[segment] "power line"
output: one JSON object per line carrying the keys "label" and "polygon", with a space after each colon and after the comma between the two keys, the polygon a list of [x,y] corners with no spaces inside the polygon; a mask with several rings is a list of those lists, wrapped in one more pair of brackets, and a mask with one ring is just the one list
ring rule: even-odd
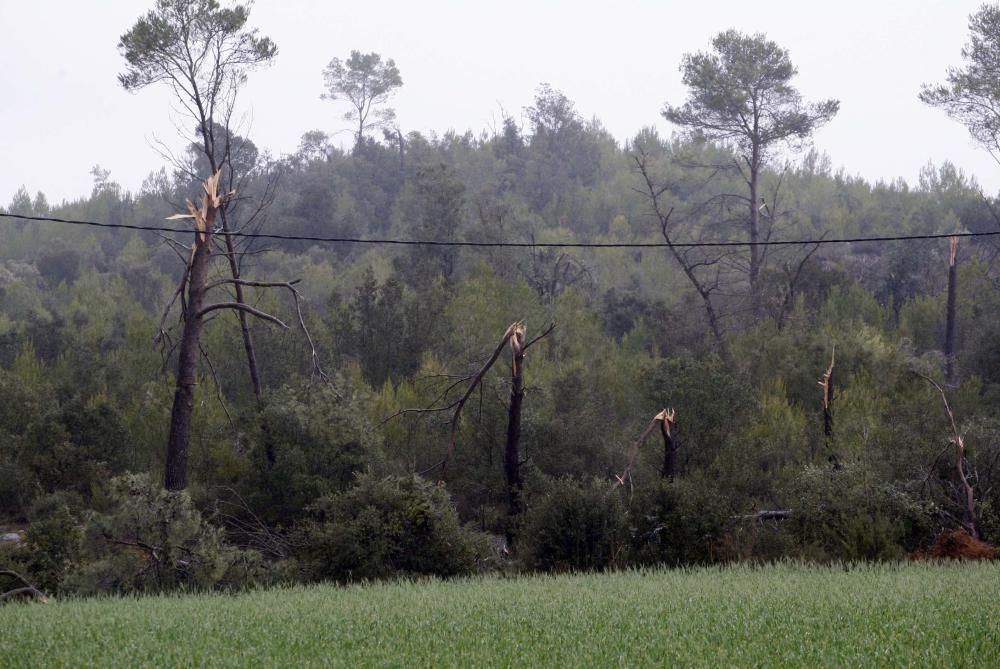
{"label": "power line", "polygon": [[[473,241],[404,240],[400,239],[308,236],[239,232],[218,233],[240,238],[374,245],[421,246],[493,248],[570,248],[593,249],[666,248],[754,247],[808,245],[822,245],[873,242],[891,242],[947,239],[952,237],[967,238],[995,236],[1000,235],[1000,230],[983,232],[969,232],[890,236],[808,239],[798,240],[732,241],[668,242],[616,242],[598,243],[576,242],[497,242]],[[37,216],[18,215],[0,212],[0,217],[40,222],[50,222],[93,227],[167,233],[192,234],[195,230],[155,226],[145,226]]]}

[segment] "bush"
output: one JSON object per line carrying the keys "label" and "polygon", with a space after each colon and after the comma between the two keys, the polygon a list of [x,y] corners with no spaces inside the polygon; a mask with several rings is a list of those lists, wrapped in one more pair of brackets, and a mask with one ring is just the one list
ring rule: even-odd
{"label": "bush", "polygon": [[358,473],[380,463],[382,447],[380,436],[363,417],[349,390],[336,391],[326,386],[310,389],[285,387],[271,394],[260,420],[261,428],[255,438],[251,454],[251,471],[237,485],[250,507],[257,510],[262,520],[270,524],[291,524],[305,515],[305,508],[318,498],[345,490],[351,485]]}
{"label": "bush", "polygon": [[606,481],[594,480],[586,482],[566,477],[551,482],[546,492],[531,496],[525,517],[524,526],[518,545],[527,566],[543,571],[600,570],[622,564],[627,535],[627,527],[625,511],[619,496]]}
{"label": "bush", "polygon": [[802,557],[818,560],[895,560],[904,558],[932,539],[936,510],[930,505],[922,503],[895,485],[877,480],[859,463],[847,463],[838,468],[806,466],[792,485],[788,506],[793,512],[782,528],[794,537]]}
{"label": "bush", "polygon": [[25,567],[28,576],[37,587],[48,593],[58,592],[67,573],[79,560],[82,532],[78,520],[72,510],[79,507],[80,500],[71,493],[64,492],[41,496],[33,503],[28,512],[30,523],[27,535]]}
{"label": "bush", "polygon": [[314,579],[332,579],[343,582],[391,577],[404,574],[449,576],[472,572],[479,557],[486,554],[485,547],[475,534],[463,528],[446,490],[416,476],[379,478],[363,474],[350,489],[338,494],[323,496],[309,508],[314,517],[299,523],[293,540],[307,575]]}
{"label": "bush", "polygon": [[204,521],[186,491],[174,492],[165,490],[144,474],[125,474],[110,481],[110,511],[106,513],[91,513],[84,524],[80,567],[66,577],[66,589],[84,594],[107,593],[160,592],[179,589],[202,590],[245,586],[264,579],[267,573],[258,553],[237,548],[225,541],[223,531]]}
{"label": "bush", "polygon": [[711,563],[719,559],[717,547],[732,511],[728,500],[705,480],[679,480],[674,482],[663,481],[638,491],[630,505],[632,528],[632,561],[638,564],[647,565],[663,564],[673,566]]}

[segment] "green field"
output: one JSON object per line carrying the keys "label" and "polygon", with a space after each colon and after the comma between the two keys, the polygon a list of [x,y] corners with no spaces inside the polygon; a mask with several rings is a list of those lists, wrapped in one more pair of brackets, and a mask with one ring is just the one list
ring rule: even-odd
{"label": "green field", "polygon": [[717,667],[784,666],[898,666],[931,667],[1000,666],[1000,565],[962,564],[818,568],[794,565],[622,573],[607,575],[475,579],[450,582],[430,581],[348,587],[299,587],[228,596],[186,596],[70,601],[48,604],[16,604],[0,608],[0,665],[15,667],[68,666],[583,666],[694,666]]}

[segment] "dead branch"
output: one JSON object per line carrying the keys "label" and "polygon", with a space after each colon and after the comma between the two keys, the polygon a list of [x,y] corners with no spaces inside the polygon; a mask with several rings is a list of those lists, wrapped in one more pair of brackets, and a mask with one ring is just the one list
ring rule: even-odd
{"label": "dead branch", "polygon": [[918,372],[917,374],[933,386],[941,396],[944,408],[950,424],[952,433],[949,443],[955,449],[955,468],[962,491],[955,491],[963,510],[963,519],[959,522],[967,532],[975,539],[981,538],[978,528],[978,522],[975,511],[974,500],[974,491],[965,469],[965,450],[963,438],[959,431],[952,411],[948,402],[944,388],[931,378]]}
{"label": "dead branch", "polygon": [[231,427],[235,431],[236,427],[231,415],[226,405],[222,391],[222,388],[215,368],[208,353],[199,342],[199,348],[203,358],[207,364],[210,370],[216,390],[217,395],[217,399],[224,412]]}
{"label": "dead branch", "polygon": [[300,283],[301,279],[282,282],[272,282],[252,281],[241,279],[226,278],[216,281],[206,287],[206,291],[218,286],[228,284],[237,284],[251,287],[274,288],[285,288],[291,293],[300,327],[310,345],[313,370],[323,380],[329,382],[329,378],[322,368],[314,341],[304,319],[301,307],[302,298],[295,286]]}
{"label": "dead branch", "polygon": [[5,568],[0,570],[0,576],[9,576],[22,584],[22,586],[0,593],[0,601],[11,599],[18,597],[31,597],[43,603],[48,603],[49,601],[45,594],[23,576],[14,570]]}
{"label": "dead branch", "polygon": [[455,404],[455,409],[450,422],[450,431],[448,451],[441,465],[441,478],[444,479],[449,461],[453,455],[456,446],[458,426],[462,410],[476,388],[499,357],[507,344],[514,335],[517,328],[523,326],[522,321],[517,321],[508,327],[489,359],[475,374],[465,392]]}
{"label": "dead branch", "polygon": [[692,286],[702,299],[708,322],[720,354],[724,361],[731,362],[731,355],[719,325],[719,320],[712,297],[712,288],[705,285],[684,253],[675,246],[671,237],[670,222],[674,207],[664,212],[660,202],[660,197],[666,190],[666,186],[657,189],[647,167],[647,155],[641,151],[633,157],[636,169],[642,177],[646,187],[644,194],[648,199],[654,214],[660,224],[661,233],[670,253],[679,265]]}
{"label": "dead branch", "polygon": [[158,331],[156,336],[154,336],[153,342],[158,343],[163,339],[166,334],[165,327],[166,320],[174,304],[179,298],[183,300],[183,293],[186,286],[190,271],[190,261],[187,261],[180,281],[168,304],[163,311],[158,327]]}
{"label": "dead branch", "polygon": [[200,318],[213,311],[223,309],[230,309],[251,314],[259,318],[276,324],[284,329],[288,329],[288,326],[282,321],[274,316],[241,302],[226,302],[212,304],[203,308],[195,314],[195,318]]}
{"label": "dead branch", "polygon": [[759,523],[768,520],[783,520],[788,518],[793,512],[790,510],[763,510],[750,514],[736,517],[741,520],[750,520]]}

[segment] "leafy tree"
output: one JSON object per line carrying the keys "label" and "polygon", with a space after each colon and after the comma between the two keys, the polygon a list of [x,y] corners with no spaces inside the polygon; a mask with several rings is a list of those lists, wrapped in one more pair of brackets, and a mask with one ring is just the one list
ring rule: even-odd
{"label": "leafy tree", "polygon": [[[245,82],[249,71],[270,63],[277,53],[277,47],[271,40],[246,27],[250,6],[245,4],[223,9],[216,0],[156,0],[155,8],[138,20],[129,31],[121,36],[118,47],[128,65],[117,78],[125,90],[133,92],[160,82],[167,84],[180,104],[183,114],[195,122],[196,136],[187,138],[201,147],[211,175],[224,168],[223,191],[232,190],[239,178],[235,173],[231,126],[237,93]],[[242,309],[238,314],[251,381],[259,401],[262,392],[254,348],[246,314]],[[240,264],[232,236],[223,234],[237,304],[245,305],[240,275]],[[230,230],[226,206],[221,212],[220,223],[225,234]]]}
{"label": "leafy tree", "polygon": [[[681,106],[665,105],[662,114],[667,120],[686,129],[695,136],[731,144],[737,154],[740,173],[749,190],[749,196],[745,198],[749,211],[748,229],[750,243],[761,242],[760,217],[765,203],[760,202],[760,177],[768,159],[779,146],[808,140],[814,131],[832,119],[839,109],[839,101],[831,99],[816,103],[805,103],[791,82],[797,71],[790,59],[788,52],[763,34],[747,35],[732,29],[718,34],[712,41],[713,52],[686,53],[680,67],[684,83],[689,89],[687,100]],[[751,293],[755,291],[762,264],[762,253],[758,246],[750,246],[749,278]]]}
{"label": "leafy tree", "polygon": [[1000,7],[985,3],[978,11],[969,16],[970,41],[961,51],[966,66],[948,68],[945,84],[923,86],[919,97],[922,102],[943,109],[949,116],[965,125],[973,138],[996,157],[1000,152],[1000,81],[997,76],[998,62],[1000,55]]}
{"label": "leafy tree", "polygon": [[395,118],[395,110],[385,106],[391,96],[404,83],[393,59],[384,60],[376,52],[365,54],[353,49],[348,60],[333,58],[324,70],[323,75],[327,92],[320,97],[327,100],[345,100],[350,103],[353,109],[344,114],[343,119],[356,122],[355,147],[361,147],[367,130],[389,128]]}
{"label": "leafy tree", "polygon": [[[407,234],[419,239],[447,242],[456,241],[464,221],[465,193],[466,189],[453,168],[443,163],[417,167],[412,179],[412,186],[403,204],[404,225],[412,231]],[[397,262],[397,271],[407,272],[415,286],[429,286],[437,276],[443,276],[448,283],[454,279],[459,252],[453,247],[419,247],[406,256],[401,256]]]}
{"label": "leafy tree", "polygon": [[223,9],[216,0],[156,0],[155,8],[138,20],[130,30],[121,36],[118,46],[127,63],[127,69],[117,77],[124,90],[134,92],[161,81],[167,83],[182,106],[183,112],[197,122],[197,130],[213,173],[219,168],[216,141],[228,142],[228,136],[219,137],[216,121],[227,131],[239,88],[246,82],[247,71],[269,64],[278,51],[271,40],[246,27],[250,6],[245,4]]}

